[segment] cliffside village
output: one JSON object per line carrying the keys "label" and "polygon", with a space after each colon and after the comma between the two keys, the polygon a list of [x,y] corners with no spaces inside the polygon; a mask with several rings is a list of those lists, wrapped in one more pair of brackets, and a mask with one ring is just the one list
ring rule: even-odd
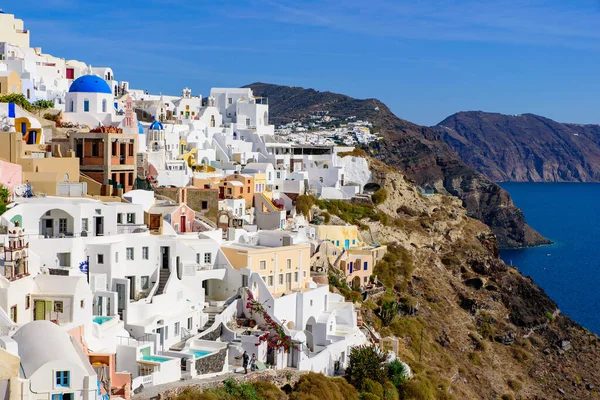
{"label": "cliffside village", "polygon": [[[0,220],[0,397],[11,399],[130,399],[134,392],[150,386],[240,370],[239,355],[256,353],[257,368],[293,368],[333,375],[347,367],[349,349],[369,341],[353,303],[330,291],[326,270],[332,266],[343,273],[349,286],[363,289],[371,285],[374,266],[387,249],[365,240],[356,226],[314,224],[296,211],[295,200],[306,193],[321,199],[348,200],[364,196],[372,181],[366,159],[338,154],[354,149],[330,143],[311,143],[278,135],[269,121],[268,99],[255,96],[249,88],[213,88],[205,98],[185,87],[179,96],[152,94],[117,79],[112,69],[51,56],[29,43],[30,32],[12,14],[0,13],[0,95],[21,94],[30,102],[53,101],[52,122],[11,103],[0,103],[0,184],[9,191],[9,201]],[[365,122],[353,126],[364,134]]]}

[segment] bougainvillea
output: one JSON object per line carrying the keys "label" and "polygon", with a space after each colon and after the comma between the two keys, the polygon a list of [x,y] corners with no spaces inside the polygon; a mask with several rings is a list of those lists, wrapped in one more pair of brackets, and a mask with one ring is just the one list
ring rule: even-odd
{"label": "bougainvillea", "polygon": [[299,348],[292,340],[291,336],[287,335],[283,326],[276,322],[271,317],[266,311],[263,305],[255,299],[252,293],[249,289],[246,289],[248,299],[245,307],[252,312],[261,315],[265,322],[260,328],[266,332],[258,337],[259,341],[256,345],[266,342],[268,347],[277,350],[282,348],[287,352],[291,348],[299,351]]}

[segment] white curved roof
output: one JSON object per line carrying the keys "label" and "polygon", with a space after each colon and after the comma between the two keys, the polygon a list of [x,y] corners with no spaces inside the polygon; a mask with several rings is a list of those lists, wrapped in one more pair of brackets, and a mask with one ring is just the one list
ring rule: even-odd
{"label": "white curved roof", "polygon": [[48,321],[34,321],[26,324],[14,334],[13,339],[18,343],[19,355],[21,359],[21,367],[25,377],[28,378],[36,372],[41,367],[49,362],[59,360],[64,360],[79,366],[86,371],[87,369],[73,346],[69,335],[57,325]]}

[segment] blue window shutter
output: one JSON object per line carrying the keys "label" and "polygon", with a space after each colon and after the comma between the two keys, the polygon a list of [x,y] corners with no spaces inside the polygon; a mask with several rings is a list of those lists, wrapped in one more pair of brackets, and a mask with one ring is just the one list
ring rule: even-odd
{"label": "blue window shutter", "polygon": [[364,270],[367,270],[368,269],[367,264],[369,263],[365,262],[364,262],[363,266],[364,264]]}
{"label": "blue window shutter", "polygon": [[16,118],[15,104],[13,103],[9,103],[8,106],[8,117],[11,118]]}

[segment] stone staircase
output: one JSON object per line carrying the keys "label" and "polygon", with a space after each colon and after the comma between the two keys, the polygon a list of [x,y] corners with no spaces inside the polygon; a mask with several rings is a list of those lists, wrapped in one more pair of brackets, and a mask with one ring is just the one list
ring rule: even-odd
{"label": "stone staircase", "polygon": [[155,294],[155,295],[159,295],[163,294],[164,289],[166,285],[168,279],[170,275],[170,270],[161,268],[160,270],[159,281],[159,286]]}

